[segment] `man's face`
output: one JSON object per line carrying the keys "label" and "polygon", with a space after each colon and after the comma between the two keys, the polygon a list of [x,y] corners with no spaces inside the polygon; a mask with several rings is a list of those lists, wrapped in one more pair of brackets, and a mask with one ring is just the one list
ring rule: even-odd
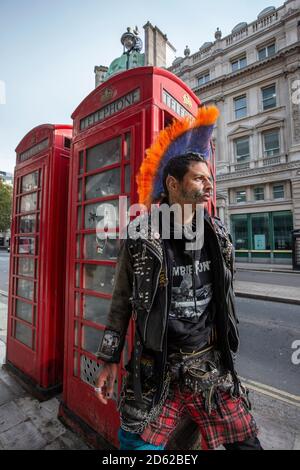
{"label": "man's face", "polygon": [[212,196],[213,182],[210,171],[206,163],[200,162],[191,162],[191,163],[187,172],[184,176],[182,181],[178,181],[174,177],[172,183],[172,195],[176,201],[176,202],[186,204],[199,204],[208,202]]}

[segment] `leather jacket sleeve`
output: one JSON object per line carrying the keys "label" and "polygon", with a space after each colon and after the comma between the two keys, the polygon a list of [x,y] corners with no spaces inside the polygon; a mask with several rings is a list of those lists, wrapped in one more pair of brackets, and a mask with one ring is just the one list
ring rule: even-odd
{"label": "leather jacket sleeve", "polygon": [[121,240],[121,243],[116,266],[114,284],[110,309],[107,319],[105,330],[97,352],[96,356],[106,362],[115,363],[119,363],[124,344],[127,331],[132,312],[132,306],[131,302],[133,286],[133,273],[132,260],[128,248],[127,240]]}

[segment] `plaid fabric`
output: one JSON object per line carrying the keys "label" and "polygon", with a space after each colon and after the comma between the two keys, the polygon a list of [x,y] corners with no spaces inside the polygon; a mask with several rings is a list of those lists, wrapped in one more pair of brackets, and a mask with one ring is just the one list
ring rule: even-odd
{"label": "plaid fabric", "polygon": [[258,431],[255,421],[242,398],[234,398],[227,392],[223,390],[219,389],[219,410],[212,410],[210,415],[204,410],[204,400],[201,394],[186,391],[182,392],[176,386],[172,398],[168,398],[165,403],[161,413],[158,419],[148,425],[140,437],[145,441],[154,445],[166,445],[171,435],[183,414],[188,412],[193,420],[199,425],[202,437],[206,442],[208,448],[213,449],[223,444],[240,442],[250,438],[256,436]]}

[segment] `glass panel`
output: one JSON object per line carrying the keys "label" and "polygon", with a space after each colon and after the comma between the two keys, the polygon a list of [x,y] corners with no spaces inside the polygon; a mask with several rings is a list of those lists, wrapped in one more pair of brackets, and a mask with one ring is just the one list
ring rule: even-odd
{"label": "glass panel", "polygon": [[77,210],[77,229],[80,230],[82,226],[81,216],[82,212],[82,209],[80,205]]}
{"label": "glass panel", "polygon": [[84,167],[83,163],[84,157],[84,153],[85,152],[81,151],[79,153],[79,174],[83,173],[83,169]]}
{"label": "glass panel", "polygon": [[79,326],[78,322],[75,322],[74,325],[74,345],[77,346],[78,346],[78,332]]}
{"label": "glass panel", "polygon": [[115,239],[107,237],[104,241],[99,238],[98,239],[96,234],[90,234],[84,236],[84,259],[99,260],[115,260],[117,257],[119,249],[119,239]]}
{"label": "glass panel", "polygon": [[32,304],[29,304],[19,300],[16,300],[16,317],[17,317],[26,321],[31,324],[33,323],[33,319],[32,308],[33,308]]}
{"label": "glass panel", "polygon": [[35,238],[31,237],[30,238],[26,237],[18,237],[18,253],[21,254],[35,254]]}
{"label": "glass panel", "polygon": [[86,153],[87,157],[87,166],[86,171],[89,172],[93,170],[119,162],[121,157],[121,136],[114,139],[100,144],[92,148],[88,149]]}
{"label": "glass panel", "polygon": [[80,293],[75,293],[75,316],[80,316]]}
{"label": "glass panel", "polygon": [[126,165],[125,168],[125,193],[129,193],[130,191],[130,185],[131,173],[130,169],[131,169],[130,165]]}
{"label": "glass panel", "polygon": [[79,259],[81,258],[80,253],[81,255],[80,251],[81,253],[80,246],[80,241],[81,237],[79,236],[77,236],[76,239],[76,258]]}
{"label": "glass panel", "polygon": [[292,237],[291,233],[293,229],[293,222],[292,213],[288,212],[281,212],[277,213],[273,213],[274,234],[275,250],[292,250]]}
{"label": "glass panel", "polygon": [[246,202],[246,191],[244,190],[240,190],[242,191],[236,191],[236,202],[238,203],[242,202]]}
{"label": "glass panel", "polygon": [[112,228],[118,225],[119,213],[118,209],[119,209],[119,200],[110,200],[112,201],[101,202],[85,205],[85,216],[84,229],[96,229],[100,221],[103,224],[104,215],[100,215],[106,213],[107,217],[106,221],[109,223]]}
{"label": "glass panel", "polygon": [[79,288],[80,286],[80,264],[76,264],[75,273],[75,287]]}
{"label": "glass panel", "polygon": [[235,114],[236,118],[240,118],[246,116],[247,112],[247,109],[246,96],[241,96],[243,97],[235,98],[234,100],[235,110]]}
{"label": "glass panel", "polygon": [[259,50],[258,56],[259,54],[259,60],[262,60],[266,58],[266,54],[267,54],[266,48],[261,48],[263,49]]}
{"label": "glass panel", "polygon": [[22,279],[18,279],[17,282],[17,295],[21,297],[23,297],[30,300],[33,300],[34,287],[34,283],[35,282]]}
{"label": "glass panel", "polygon": [[263,109],[266,110],[268,109],[276,106],[276,93],[275,86],[271,86],[262,90],[263,100]]}
{"label": "glass panel", "polygon": [[263,200],[264,200],[264,188],[262,187],[257,187],[259,188],[254,188],[254,197],[256,201]]}
{"label": "glass panel", "polygon": [[81,344],[82,349],[91,353],[94,354],[97,352],[99,344],[102,339],[103,335],[103,331],[97,330],[91,327],[87,326],[83,326],[82,329],[82,346]]}
{"label": "glass panel", "polygon": [[126,133],[125,135],[125,139],[124,156],[125,160],[130,160],[131,152],[131,137],[130,133]]}
{"label": "glass panel", "polygon": [[74,369],[73,374],[74,376],[78,376],[78,355],[77,351],[74,351]]}
{"label": "glass panel", "polygon": [[24,344],[32,348],[32,329],[28,326],[18,322],[16,322],[15,325],[15,338]]}
{"label": "glass panel", "polygon": [[37,231],[38,231],[38,229],[36,225],[36,214],[30,214],[32,215],[28,215],[19,217],[19,233],[33,233]]}
{"label": "glass panel", "polygon": [[284,185],[274,185],[273,188],[273,198],[275,199],[284,198]]}
{"label": "glass panel", "polygon": [[20,212],[24,212],[33,211],[37,210],[37,194],[36,192],[25,196],[22,196],[20,199]]}
{"label": "glass panel", "polygon": [[269,223],[269,218],[267,213],[263,213],[261,214],[252,214],[252,234],[253,250],[270,250]]}
{"label": "glass panel", "polygon": [[275,54],[275,44],[271,44],[273,45],[268,46],[267,51],[268,49],[268,55],[269,57]]}
{"label": "glass panel", "polygon": [[105,326],[111,303],[111,300],[106,299],[92,296],[85,295],[83,302],[83,317],[87,320],[89,320],[95,323]]}
{"label": "glass panel", "polygon": [[248,137],[246,138],[237,139],[235,142],[236,148],[236,156],[237,162],[247,161],[248,160],[250,155],[249,146],[249,139]]}
{"label": "glass panel", "polygon": [[78,181],[78,192],[77,199],[78,201],[82,201],[82,179],[81,177]]}
{"label": "glass panel", "polygon": [[121,193],[120,180],[120,167],[112,170],[106,171],[100,173],[86,178],[86,182],[85,197],[86,200],[95,198],[99,198],[117,194]]}
{"label": "glass panel", "polygon": [[105,266],[93,264],[84,264],[83,283],[83,287],[86,289],[93,290],[97,292],[105,293],[110,294],[112,293],[115,272],[115,268],[111,266]]}
{"label": "glass panel", "polygon": [[272,132],[268,132],[264,133],[264,144],[266,156],[274,156],[279,154],[279,132],[277,131],[270,131]]}
{"label": "glass panel", "polygon": [[29,174],[23,177],[22,176],[21,191],[22,193],[25,192],[33,190],[38,188],[38,180],[39,172],[37,171],[34,172]]}
{"label": "glass panel", "polygon": [[34,272],[35,260],[31,258],[18,258],[17,263],[18,261],[18,271],[17,271],[19,275],[34,277]]}
{"label": "glass panel", "polygon": [[247,215],[238,215],[236,216],[232,216],[231,220],[232,224],[232,231],[235,247],[236,250],[247,249],[245,250],[249,249],[248,231],[247,224]]}

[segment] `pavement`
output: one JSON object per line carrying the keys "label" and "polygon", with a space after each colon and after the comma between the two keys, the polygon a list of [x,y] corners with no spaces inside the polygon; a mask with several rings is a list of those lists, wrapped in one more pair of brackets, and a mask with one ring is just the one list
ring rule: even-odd
{"label": "pavement", "polygon": [[[90,448],[79,436],[64,427],[57,417],[61,394],[49,400],[40,402],[29,394],[14,377],[1,367],[5,362],[7,327],[7,296],[4,292],[0,292],[0,449],[13,450],[28,450],[32,449],[59,450],[67,449],[74,450],[81,450]],[[282,397],[268,387],[263,389],[251,381],[246,385],[250,388],[253,406],[252,412],[260,430],[259,436],[263,446],[267,450],[300,450],[300,399],[291,395],[290,399]],[[244,296],[262,299],[300,304],[300,289],[296,287],[291,287],[240,281],[235,281],[236,296]],[[262,267],[254,266],[259,270],[268,269],[267,265]],[[243,269],[244,263],[239,263],[237,269]],[[275,268],[285,269],[289,268],[280,266]],[[250,266],[246,264],[248,271]]]}

